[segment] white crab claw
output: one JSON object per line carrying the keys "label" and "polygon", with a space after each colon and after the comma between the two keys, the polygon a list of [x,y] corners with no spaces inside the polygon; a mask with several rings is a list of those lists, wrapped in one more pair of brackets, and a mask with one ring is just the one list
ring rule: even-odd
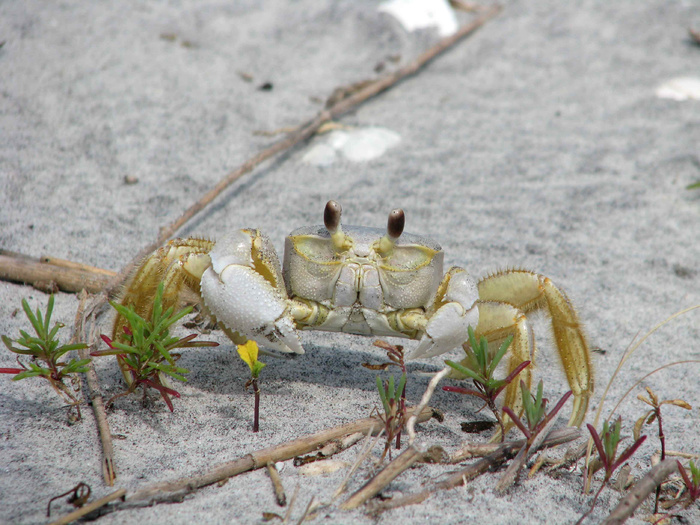
{"label": "white crab claw", "polygon": [[453,268],[450,272],[450,279],[440,307],[431,317],[426,325],[425,332],[418,345],[409,356],[410,359],[422,357],[433,357],[447,352],[459,346],[468,339],[468,326],[476,327],[479,317],[477,304],[478,294],[476,283],[467,272],[461,269]]}
{"label": "white crab claw", "polygon": [[227,327],[256,342],[261,346],[284,352],[304,354],[294,322],[289,311],[289,305],[276,256],[268,239],[256,231],[241,230],[216,244],[210,253],[212,264],[204,273],[201,280],[201,290],[205,305],[216,318]]}

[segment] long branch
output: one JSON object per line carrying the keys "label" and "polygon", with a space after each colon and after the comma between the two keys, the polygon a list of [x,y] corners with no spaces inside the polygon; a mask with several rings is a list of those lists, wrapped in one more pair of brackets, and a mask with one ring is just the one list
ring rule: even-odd
{"label": "long branch", "polygon": [[160,246],[178,230],[211,202],[224,190],[244,175],[248,173],[267,160],[291,148],[312,137],[322,125],[347,112],[371,98],[387,90],[405,78],[414,75],[436,57],[460,41],[473,33],[500,12],[500,5],[487,10],[475,20],[459,29],[456,33],[443,39],[405,66],[392,73],[387,74],[369,83],[346,98],[321,111],[317,116],[298,126],[284,138],[251,158],[226,176],[213,188],[202,197],[173,222],[161,228],[156,241],[143,248],[119,273],[107,289],[109,296],[124,282],[132,270],[144,258]]}
{"label": "long branch", "polygon": [[[215,466],[203,474],[178,479],[173,481],[156,483],[143,488],[126,498],[124,502],[115,503],[108,511],[121,510],[134,507],[150,506],[154,504],[181,501],[186,495],[204,487],[249,471],[265,467],[270,462],[274,463],[291,459],[299,455],[310,453],[329,441],[335,440],[357,432],[376,434],[384,429],[384,424],[379,418],[369,417],[300,438],[276,446],[252,452],[234,460]],[[419,422],[425,422],[434,416],[434,410],[427,406],[420,415]]]}

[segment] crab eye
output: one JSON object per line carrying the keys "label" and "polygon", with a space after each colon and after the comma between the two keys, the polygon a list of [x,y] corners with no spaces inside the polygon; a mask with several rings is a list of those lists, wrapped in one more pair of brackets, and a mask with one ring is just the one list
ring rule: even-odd
{"label": "crab eye", "polygon": [[403,232],[405,224],[405,215],[403,209],[395,209],[390,212],[388,220],[387,228],[387,232],[389,236],[393,239],[398,239]]}
{"label": "crab eye", "polygon": [[338,229],[340,224],[342,209],[341,205],[337,202],[333,200],[329,200],[326,205],[324,211],[324,223],[327,229],[331,234],[335,233]]}

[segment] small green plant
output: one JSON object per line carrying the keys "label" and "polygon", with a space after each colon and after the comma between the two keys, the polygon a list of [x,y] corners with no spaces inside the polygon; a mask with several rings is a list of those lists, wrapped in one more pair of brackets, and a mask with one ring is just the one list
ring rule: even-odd
{"label": "small green plant", "polygon": [[529,455],[537,449],[546,437],[554,423],[556,418],[566,402],[572,394],[571,390],[565,393],[551,411],[546,411],[548,400],[543,397],[543,381],[538,382],[537,393],[533,396],[525,383],[520,381],[523,406],[526,426],[510,407],[503,407],[503,411],[524,435],[526,439],[525,443],[509,466],[496,487],[496,492],[503,492],[516,482],[519,473],[526,464]]}
{"label": "small green plant", "polygon": [[521,363],[503,379],[495,379],[493,375],[498,365],[506,353],[512,341],[512,335],[505,339],[496,353],[492,357],[489,351],[488,342],[484,336],[478,342],[471,325],[468,330],[469,340],[469,345],[464,347],[466,357],[459,364],[447,359],[446,364],[462,375],[471,378],[477,390],[462,387],[448,386],[443,387],[444,391],[454,392],[474,396],[484,401],[496,418],[501,430],[501,439],[503,440],[505,433],[504,423],[495,401],[499,395],[515,378],[519,373],[529,365],[531,361],[525,361]]}
{"label": "small green plant", "polygon": [[245,390],[252,386],[255,398],[254,407],[254,411],[253,432],[259,432],[260,391],[258,379],[261,371],[266,365],[258,360],[259,347],[255,341],[250,340],[245,343],[237,346],[237,350],[240,357],[249,367],[251,371],[251,378],[245,383]]}
{"label": "small green plant", "polygon": [[524,425],[521,420],[510,407],[503,407],[503,412],[506,413],[525,436],[529,445],[545,429],[561,409],[573,392],[569,391],[563,395],[555,406],[551,411],[546,412],[547,399],[543,397],[543,383],[540,379],[537,389],[537,393],[534,396],[522,380],[520,383],[523,405],[523,410],[527,426]]}
{"label": "small green plant", "polygon": [[[6,347],[12,352],[18,354],[17,361],[21,368],[0,368],[0,373],[17,374],[11,379],[19,380],[31,377],[41,377],[47,380],[54,389],[64,400],[68,405],[76,407],[78,418],[80,418],[80,401],[69,386],[64,383],[64,379],[78,380],[75,374],[86,372],[90,359],[72,359],[68,361],[62,360],[67,352],[87,347],[82,343],[60,345],[57,335],[63,324],[56,322],[53,327],[49,328],[54,305],[54,296],[50,295],[44,316],[38,308],[34,314],[25,298],[21,302],[25,313],[36,333],[35,337],[20,329],[20,338],[14,341],[3,334],[2,339]],[[20,361],[19,355],[31,356],[31,360],[26,364]],[[15,343],[23,348],[15,347]]]}
{"label": "small green plant", "polygon": [[[682,399],[676,399],[659,401],[658,395],[657,397],[650,387],[645,387],[649,397],[639,394],[637,398],[652,408],[636,421],[634,428],[634,439],[636,440],[640,437],[642,428],[645,424],[650,425],[657,421],[661,453],[661,461],[666,460],[665,434],[663,428],[661,409],[662,405],[673,405],[688,410],[692,410],[692,406]],[[661,486],[659,485],[656,491],[654,514],[658,513],[658,508]]]}
{"label": "small green plant", "polygon": [[181,348],[218,346],[218,343],[209,341],[193,341],[198,334],[191,334],[181,339],[170,335],[169,328],[193,309],[189,306],[174,314],[172,307],[163,312],[162,299],[164,286],[161,282],[156,292],[151,320],[147,321],[136,313],[132,307],[126,307],[114,302],[109,302],[127,322],[129,327],[124,327],[124,342],[113,341],[105,335],[100,336],[110,349],[91,352],[92,356],[116,355],[121,368],[125,373],[128,384],[127,390],[114,396],[106,403],[109,407],[118,398],[133,393],[140,385],[143,389],[144,406],[147,400],[147,389],[152,388],[158,391],[170,410],[174,410],[170,396],[180,397],[179,393],[165,384],[167,377],[186,382],[184,375],[190,371],[175,365],[181,355],[171,351]]}
{"label": "small green plant", "polygon": [[402,397],[405,389],[406,379],[406,375],[403,374],[397,386],[393,375],[389,376],[388,381],[384,382],[378,375],[376,379],[377,387],[384,410],[384,414],[379,416],[385,425],[386,444],[380,461],[383,461],[388,452],[391,460],[391,444],[394,439],[400,432],[406,422],[406,413],[405,406],[402,402]]}
{"label": "small green plant", "polygon": [[[404,347],[400,345],[392,345],[387,342],[380,340],[373,341],[374,346],[384,349],[387,353],[389,361],[381,364],[375,365],[367,363],[362,363],[363,367],[373,370],[385,370],[390,366],[396,366],[401,369],[403,376],[406,377],[408,373],[405,361]],[[406,388],[405,384],[401,393],[400,404],[400,410],[405,412]],[[401,446],[401,429],[399,429],[396,438],[395,448],[398,450]]]}
{"label": "small green plant", "polygon": [[587,475],[591,476],[602,467],[605,471],[604,480],[592,500],[590,509],[582,516],[576,524],[579,525],[593,510],[599,496],[612,477],[614,472],[621,466],[628,461],[646,439],[646,436],[642,436],[637,439],[618,456],[617,453],[619,443],[621,438],[620,436],[622,421],[620,416],[612,426],[605,420],[601,436],[592,424],[587,425],[599,457],[599,463],[590,462]]}
{"label": "small green plant", "polygon": [[677,461],[679,471],[681,475],[686,488],[686,503],[684,504],[684,508],[688,508],[692,504],[700,499],[700,468],[696,466],[692,460],[689,463],[690,472],[690,476],[680,461]]}

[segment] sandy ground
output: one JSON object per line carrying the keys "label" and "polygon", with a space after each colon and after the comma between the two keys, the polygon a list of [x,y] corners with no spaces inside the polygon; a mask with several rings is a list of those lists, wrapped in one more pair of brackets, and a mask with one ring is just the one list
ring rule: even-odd
{"label": "sandy ground", "polygon": [[[382,227],[393,207],[406,209],[408,231],[436,238],[444,247],[447,265],[462,265],[478,277],[503,267],[525,267],[551,277],[576,303],[592,346],[605,351],[594,355],[597,388],[591,407],[594,411],[619,359],[631,341],[677,311],[700,303],[700,193],[684,188],[700,178],[700,102],[657,98],[656,87],[672,78],[698,74],[700,50],[688,42],[687,26],[700,27],[700,9],[693,2],[653,0],[634,2],[507,1],[500,16],[417,75],[342,118],[341,124],[358,129],[379,127],[399,135],[401,141],[373,160],[356,162],[341,156],[323,167],[303,162],[306,153],[329,138],[321,135],[242,179],[178,233],[213,238],[247,225],[263,229],[281,252],[285,235],[297,226],[320,223],[323,206],[330,197],[343,203],[346,223]],[[0,8],[0,247],[36,256],[47,254],[117,271],[167,224],[232,169],[274,140],[256,133],[293,126],[315,114],[334,87],[373,77],[380,63],[386,72],[406,63],[439,38],[435,30],[408,31],[370,0],[320,1],[43,2],[5,0]],[[117,486],[133,491],[153,482],[189,475],[255,450],[368,415],[378,403],[374,373],[359,364],[383,358],[368,338],[322,333],[303,333],[306,355],[290,360],[264,358],[262,432],[251,433],[252,397],[242,389],[248,372],[223,334],[214,332],[219,348],[185,351],[181,363],[192,371],[172,414],[160,401],[142,411],[139,396],[120,400],[108,416],[116,440]],[[46,502],[81,481],[90,484],[96,497],[109,493],[99,471],[100,447],[91,410],[85,407],[83,422],[69,426],[63,405],[46,384],[29,380],[16,383],[0,377],[0,523],[44,523]],[[372,518],[357,512],[329,511],[323,523],[466,522],[476,518],[488,523],[573,523],[586,509],[591,496],[583,495],[580,471],[524,478],[505,497],[493,495],[498,474],[488,474],[462,488],[437,494],[424,503]],[[120,512],[101,518],[101,523],[256,523],[265,511],[278,512],[267,475],[260,470],[203,490],[179,504]],[[644,374],[668,362],[700,358],[697,310],[676,319],[648,338],[612,385],[603,414]],[[691,413],[669,406],[664,418],[668,448],[700,454],[698,364],[667,368],[643,382],[664,398],[682,397],[695,406]],[[465,438],[459,422],[483,418],[476,401],[441,392],[432,400],[447,418],[421,426],[420,439],[454,450]],[[0,281],[0,333],[13,336],[29,326],[18,308],[23,297],[35,307],[46,305],[47,296],[27,286]],[[346,472],[304,477],[289,462],[281,473],[287,492],[300,491],[292,517],[297,520],[311,497],[326,501]],[[567,388],[543,320],[534,318],[540,348],[537,375],[545,380],[547,396],[558,398]],[[447,469],[421,465],[402,476],[383,493],[387,498],[415,492]],[[124,388],[115,361],[104,358],[95,362],[106,397]],[[644,409],[637,387],[620,407],[627,435]],[[634,476],[646,470],[658,445],[654,432],[631,462]],[[54,317],[70,326],[77,307],[77,296],[59,293]],[[589,524],[604,519],[621,495],[605,489]],[[417,402],[429,378],[411,373],[407,398]],[[439,370],[441,358],[412,362],[411,371]],[[357,489],[373,468],[366,464],[349,488]],[[14,366],[14,356],[2,349],[0,366]],[[698,506],[684,513],[690,522],[700,522]],[[351,463],[358,451],[352,448],[339,458]],[[60,501],[55,516],[70,510]],[[633,522],[650,512],[646,504]]]}

